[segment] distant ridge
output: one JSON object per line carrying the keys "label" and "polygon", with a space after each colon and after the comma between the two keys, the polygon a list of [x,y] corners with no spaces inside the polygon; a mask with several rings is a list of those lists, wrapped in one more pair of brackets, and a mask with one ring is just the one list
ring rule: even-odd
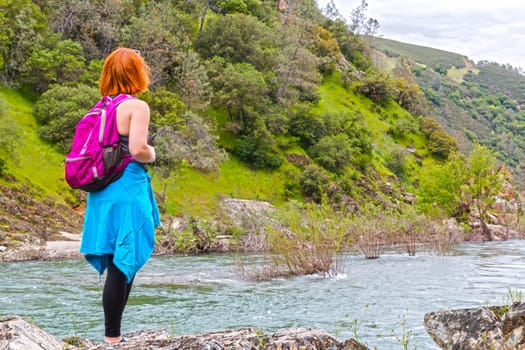
{"label": "distant ridge", "polygon": [[380,37],[369,37],[369,41],[371,46],[376,49],[383,52],[389,56],[393,57],[398,56],[404,56],[409,57],[421,64],[423,64],[429,67],[434,67],[437,65],[441,65],[445,67],[454,66],[459,69],[465,68],[465,60],[468,60],[468,57],[463,55],[439,49],[423,46],[410,44],[397,41]]}

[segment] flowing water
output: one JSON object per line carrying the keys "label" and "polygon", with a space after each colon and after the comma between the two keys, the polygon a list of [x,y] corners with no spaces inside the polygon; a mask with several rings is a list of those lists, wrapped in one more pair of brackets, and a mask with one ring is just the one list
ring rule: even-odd
{"label": "flowing water", "polygon": [[[262,282],[251,282],[241,279],[233,261],[247,255],[223,255],[173,256],[153,257],[137,275],[123,321],[123,333],[146,329],[166,328],[171,335],[176,335],[239,327],[254,326],[269,334],[283,328],[319,326],[341,340],[357,336],[360,341],[379,349],[404,349],[399,338],[409,336],[409,349],[439,349],[422,327],[425,313],[442,309],[472,307],[509,302],[511,293],[518,294],[525,289],[525,240],[473,244],[469,243],[456,246],[447,257],[420,252],[415,257],[397,253],[384,254],[377,260],[368,260],[357,254],[343,255],[344,271],[335,277],[305,276]],[[102,284],[97,273],[82,259],[48,262],[0,263],[0,315],[15,314],[24,317],[59,338],[76,335],[101,342],[103,330],[103,317],[101,305]]]}

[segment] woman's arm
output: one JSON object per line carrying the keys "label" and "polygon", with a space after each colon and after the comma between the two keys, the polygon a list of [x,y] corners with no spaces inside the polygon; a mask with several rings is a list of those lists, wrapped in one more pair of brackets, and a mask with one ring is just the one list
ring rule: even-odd
{"label": "woman's arm", "polygon": [[[150,163],[155,161],[155,148],[147,144],[148,136],[148,132],[150,117],[150,110],[148,104],[141,100],[135,99],[125,101],[118,106],[117,113],[117,120],[119,132],[120,134],[129,136],[129,151],[136,161],[144,163]],[[129,123],[125,122],[129,120]]]}

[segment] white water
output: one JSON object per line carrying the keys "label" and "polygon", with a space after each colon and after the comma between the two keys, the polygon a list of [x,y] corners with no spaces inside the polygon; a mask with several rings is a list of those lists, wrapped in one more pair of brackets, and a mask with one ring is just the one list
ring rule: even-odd
{"label": "white water", "polygon": [[[509,290],[514,293],[525,290],[525,241],[508,241],[496,243],[463,244],[454,248],[451,256],[439,256],[421,252],[414,257],[403,254],[386,254],[375,260],[367,260],[359,255],[344,255],[345,271],[337,277],[307,276],[263,282],[244,282],[237,273],[232,255],[171,256],[152,258],[138,274],[124,316],[123,333],[144,329],[166,328],[171,335],[176,335],[238,327],[255,326],[269,333],[283,328],[317,326],[323,328],[341,340],[357,335],[359,340],[379,349],[403,349],[398,337],[410,334],[409,349],[438,349],[423,327],[423,318],[426,312],[449,308],[477,307],[483,305],[502,304],[509,301]],[[100,298],[102,285],[96,272],[83,259],[47,262],[0,263],[0,315],[16,314],[31,320],[37,325],[59,338],[75,335],[100,341],[103,333],[103,318]]]}

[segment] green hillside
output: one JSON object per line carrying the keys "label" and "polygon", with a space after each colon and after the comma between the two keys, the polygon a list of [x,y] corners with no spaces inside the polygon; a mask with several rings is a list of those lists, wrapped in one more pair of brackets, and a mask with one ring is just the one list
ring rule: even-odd
{"label": "green hillside", "polygon": [[[49,211],[79,231],[85,194],[68,188],[63,179],[62,161],[70,145],[77,120],[98,100],[98,81],[105,56],[119,45],[139,50],[151,69],[152,86],[139,97],[149,104],[151,112],[150,135],[158,157],[151,167],[154,189],[164,217],[201,218],[205,220],[226,220],[219,207],[222,198],[235,198],[266,201],[279,208],[289,208],[289,203],[309,204],[341,213],[350,213],[354,220],[382,221],[386,214],[395,221],[386,221],[377,241],[398,242],[420,215],[433,219],[453,216],[468,226],[470,209],[487,209],[503,182],[502,171],[484,147],[477,147],[476,140],[495,151],[496,156],[517,171],[522,155],[522,105],[498,86],[488,84],[490,65],[475,67],[461,55],[355,34],[343,19],[324,16],[313,0],[304,0],[276,7],[275,1],[255,0],[193,2],[126,0],[116,2],[43,0],[37,3],[26,0],[0,3],[2,23],[0,53],[0,147],[0,182],[4,207],[0,207],[0,243],[8,244],[21,230],[18,221],[37,228],[42,225],[35,213]],[[519,80],[506,76],[504,81],[518,88]],[[40,238],[45,238],[45,231],[61,230],[54,226],[39,231]],[[486,216],[482,213],[479,220],[484,231]],[[447,175],[449,171],[459,171],[454,179]],[[484,159],[479,170],[478,157]]]}
{"label": "green hillside", "polygon": [[450,67],[454,67],[460,69],[465,67],[465,56],[443,50],[422,46],[405,43],[380,37],[370,37],[369,39],[372,47],[384,52],[388,57],[398,57],[402,56],[410,58],[421,64],[425,65],[430,68],[442,66],[447,68]]}
{"label": "green hillside", "polygon": [[[479,143],[491,149],[499,160],[511,168],[515,176],[518,187],[523,189],[525,178],[525,169],[523,161],[525,154],[525,102],[524,97],[525,77],[512,67],[491,62],[480,62],[476,64],[459,55],[374,37],[373,44],[378,51],[377,59],[380,65],[394,74],[405,77],[407,73],[419,86],[433,105],[432,116],[452,135],[457,139],[464,153],[469,153],[473,143]],[[459,65],[460,58],[465,62]]]}

